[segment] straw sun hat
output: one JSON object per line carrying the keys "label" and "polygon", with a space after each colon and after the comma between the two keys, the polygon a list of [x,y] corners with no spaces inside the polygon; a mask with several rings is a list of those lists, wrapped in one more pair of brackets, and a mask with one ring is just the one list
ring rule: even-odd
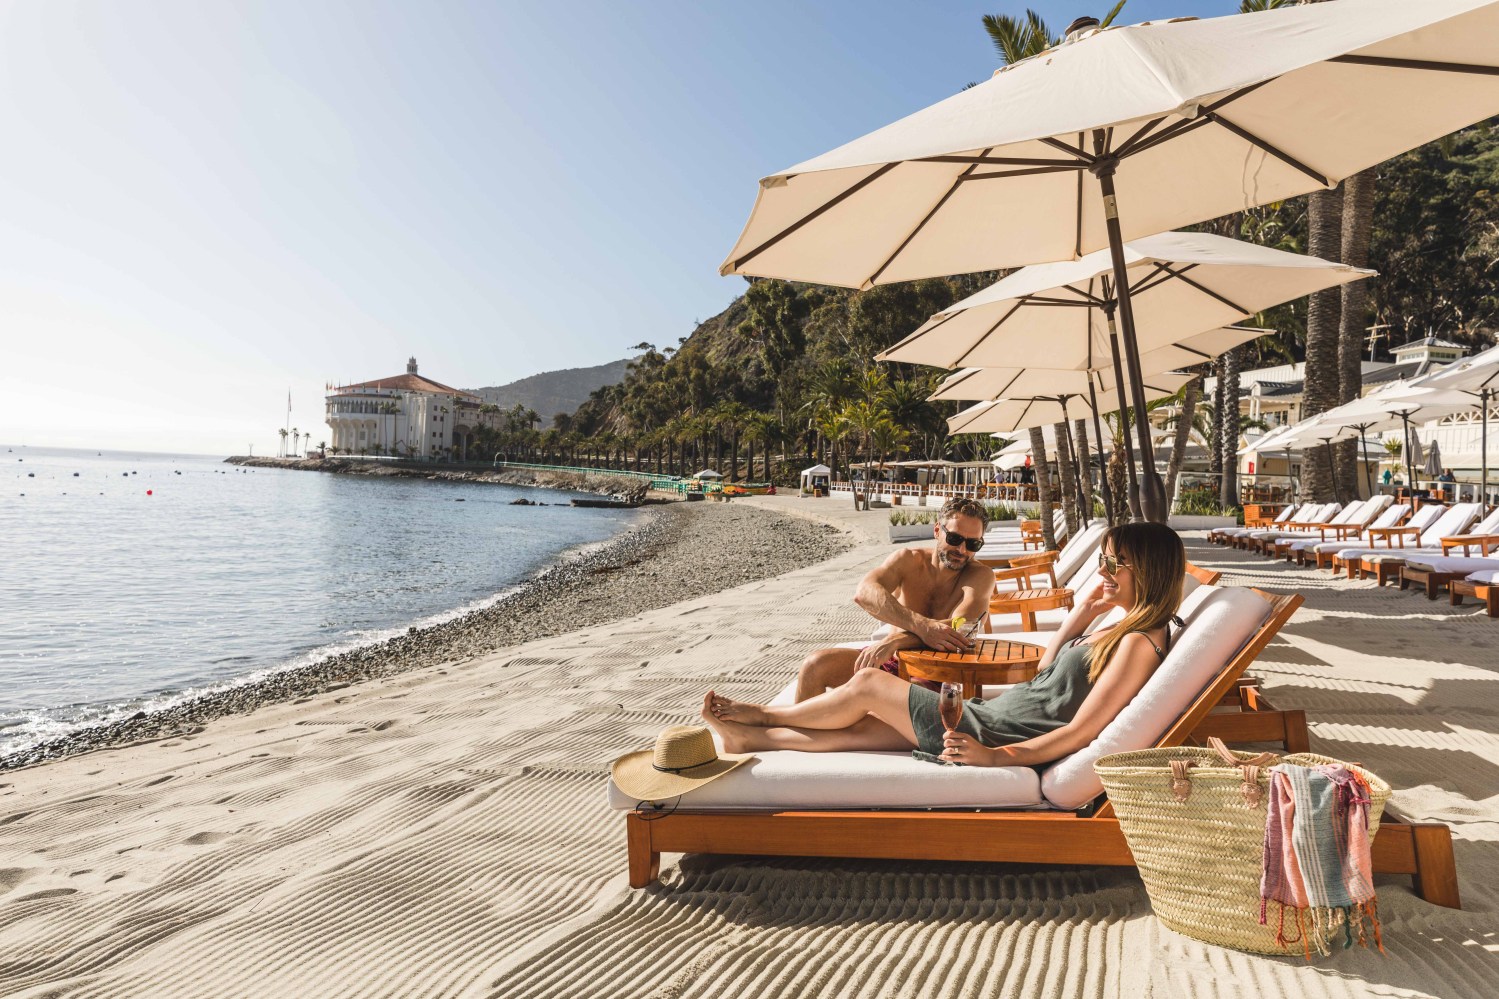
{"label": "straw sun hat", "polygon": [[653,801],[685,794],[735,769],[754,756],[745,754],[718,754],[709,730],[702,726],[674,726],[664,730],[658,735],[654,748],[626,754],[613,762],[611,774],[616,786],[627,795],[640,800]]}

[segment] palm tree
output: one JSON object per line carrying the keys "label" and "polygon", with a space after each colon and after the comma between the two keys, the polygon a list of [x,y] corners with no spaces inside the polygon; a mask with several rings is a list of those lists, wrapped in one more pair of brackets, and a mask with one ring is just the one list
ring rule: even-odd
{"label": "palm tree", "polygon": [[1237,456],[1239,436],[1239,400],[1242,347],[1234,347],[1222,355],[1222,387],[1223,411],[1221,417],[1219,444],[1221,451],[1220,506],[1226,510],[1240,505],[1237,475],[1238,461]]}
{"label": "palm tree", "polygon": [[1174,502],[1176,494],[1176,486],[1193,425],[1197,407],[1201,394],[1202,380],[1200,376],[1195,377],[1179,390],[1180,407],[1175,418],[1173,446],[1168,465],[1166,487],[1168,502]]}
{"label": "palm tree", "polygon": [[291,457],[296,457],[298,448],[297,443],[300,437],[298,429],[294,427],[290,432]]}
{"label": "palm tree", "polygon": [[[1027,9],[1023,18],[1006,15],[983,15],[982,22],[1003,62],[1008,65],[1033,56],[1057,44],[1060,40],[1048,27],[1042,18],[1035,11]],[[1119,0],[1101,22],[1101,27],[1109,26],[1125,5],[1126,0]]]}
{"label": "palm tree", "polygon": [[284,457],[287,456],[287,440],[289,433],[287,429],[283,428],[278,428],[278,434],[281,439],[280,455]]}
{"label": "palm tree", "polygon": [[1054,505],[1043,430],[1040,426],[1030,428],[1029,433],[1034,468],[1040,503],[1040,515],[1044,543],[1047,550],[1054,550],[1058,548],[1055,533],[1052,513]]}
{"label": "palm tree", "polygon": [[1079,527],[1076,475],[1069,439],[1068,426],[1065,422],[1057,422],[1053,427],[1056,446],[1058,473],[1058,490],[1061,495],[1061,503],[1069,536],[1076,537]]}

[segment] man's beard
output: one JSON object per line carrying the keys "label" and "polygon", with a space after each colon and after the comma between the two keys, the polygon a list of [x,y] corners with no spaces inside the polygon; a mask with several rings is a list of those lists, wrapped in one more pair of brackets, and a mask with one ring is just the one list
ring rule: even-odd
{"label": "man's beard", "polygon": [[939,550],[939,560],[944,568],[955,571],[963,569],[967,564],[967,558],[961,554],[944,548]]}

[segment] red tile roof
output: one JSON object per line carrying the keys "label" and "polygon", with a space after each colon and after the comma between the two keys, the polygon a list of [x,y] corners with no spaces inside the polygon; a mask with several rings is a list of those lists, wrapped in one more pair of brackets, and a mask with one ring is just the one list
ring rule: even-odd
{"label": "red tile roof", "polygon": [[337,392],[352,389],[383,389],[432,393],[442,393],[475,398],[474,394],[436,382],[418,374],[405,373],[400,375],[338,387]]}

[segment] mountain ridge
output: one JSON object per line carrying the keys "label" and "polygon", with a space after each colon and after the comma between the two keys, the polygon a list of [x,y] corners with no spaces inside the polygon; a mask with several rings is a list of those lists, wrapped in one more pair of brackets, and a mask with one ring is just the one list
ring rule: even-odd
{"label": "mountain ridge", "polygon": [[627,372],[628,358],[601,365],[562,369],[535,374],[506,384],[466,390],[478,395],[486,402],[508,410],[518,404],[537,413],[544,423],[550,423],[554,415],[561,413],[573,414],[598,388],[622,382]]}

